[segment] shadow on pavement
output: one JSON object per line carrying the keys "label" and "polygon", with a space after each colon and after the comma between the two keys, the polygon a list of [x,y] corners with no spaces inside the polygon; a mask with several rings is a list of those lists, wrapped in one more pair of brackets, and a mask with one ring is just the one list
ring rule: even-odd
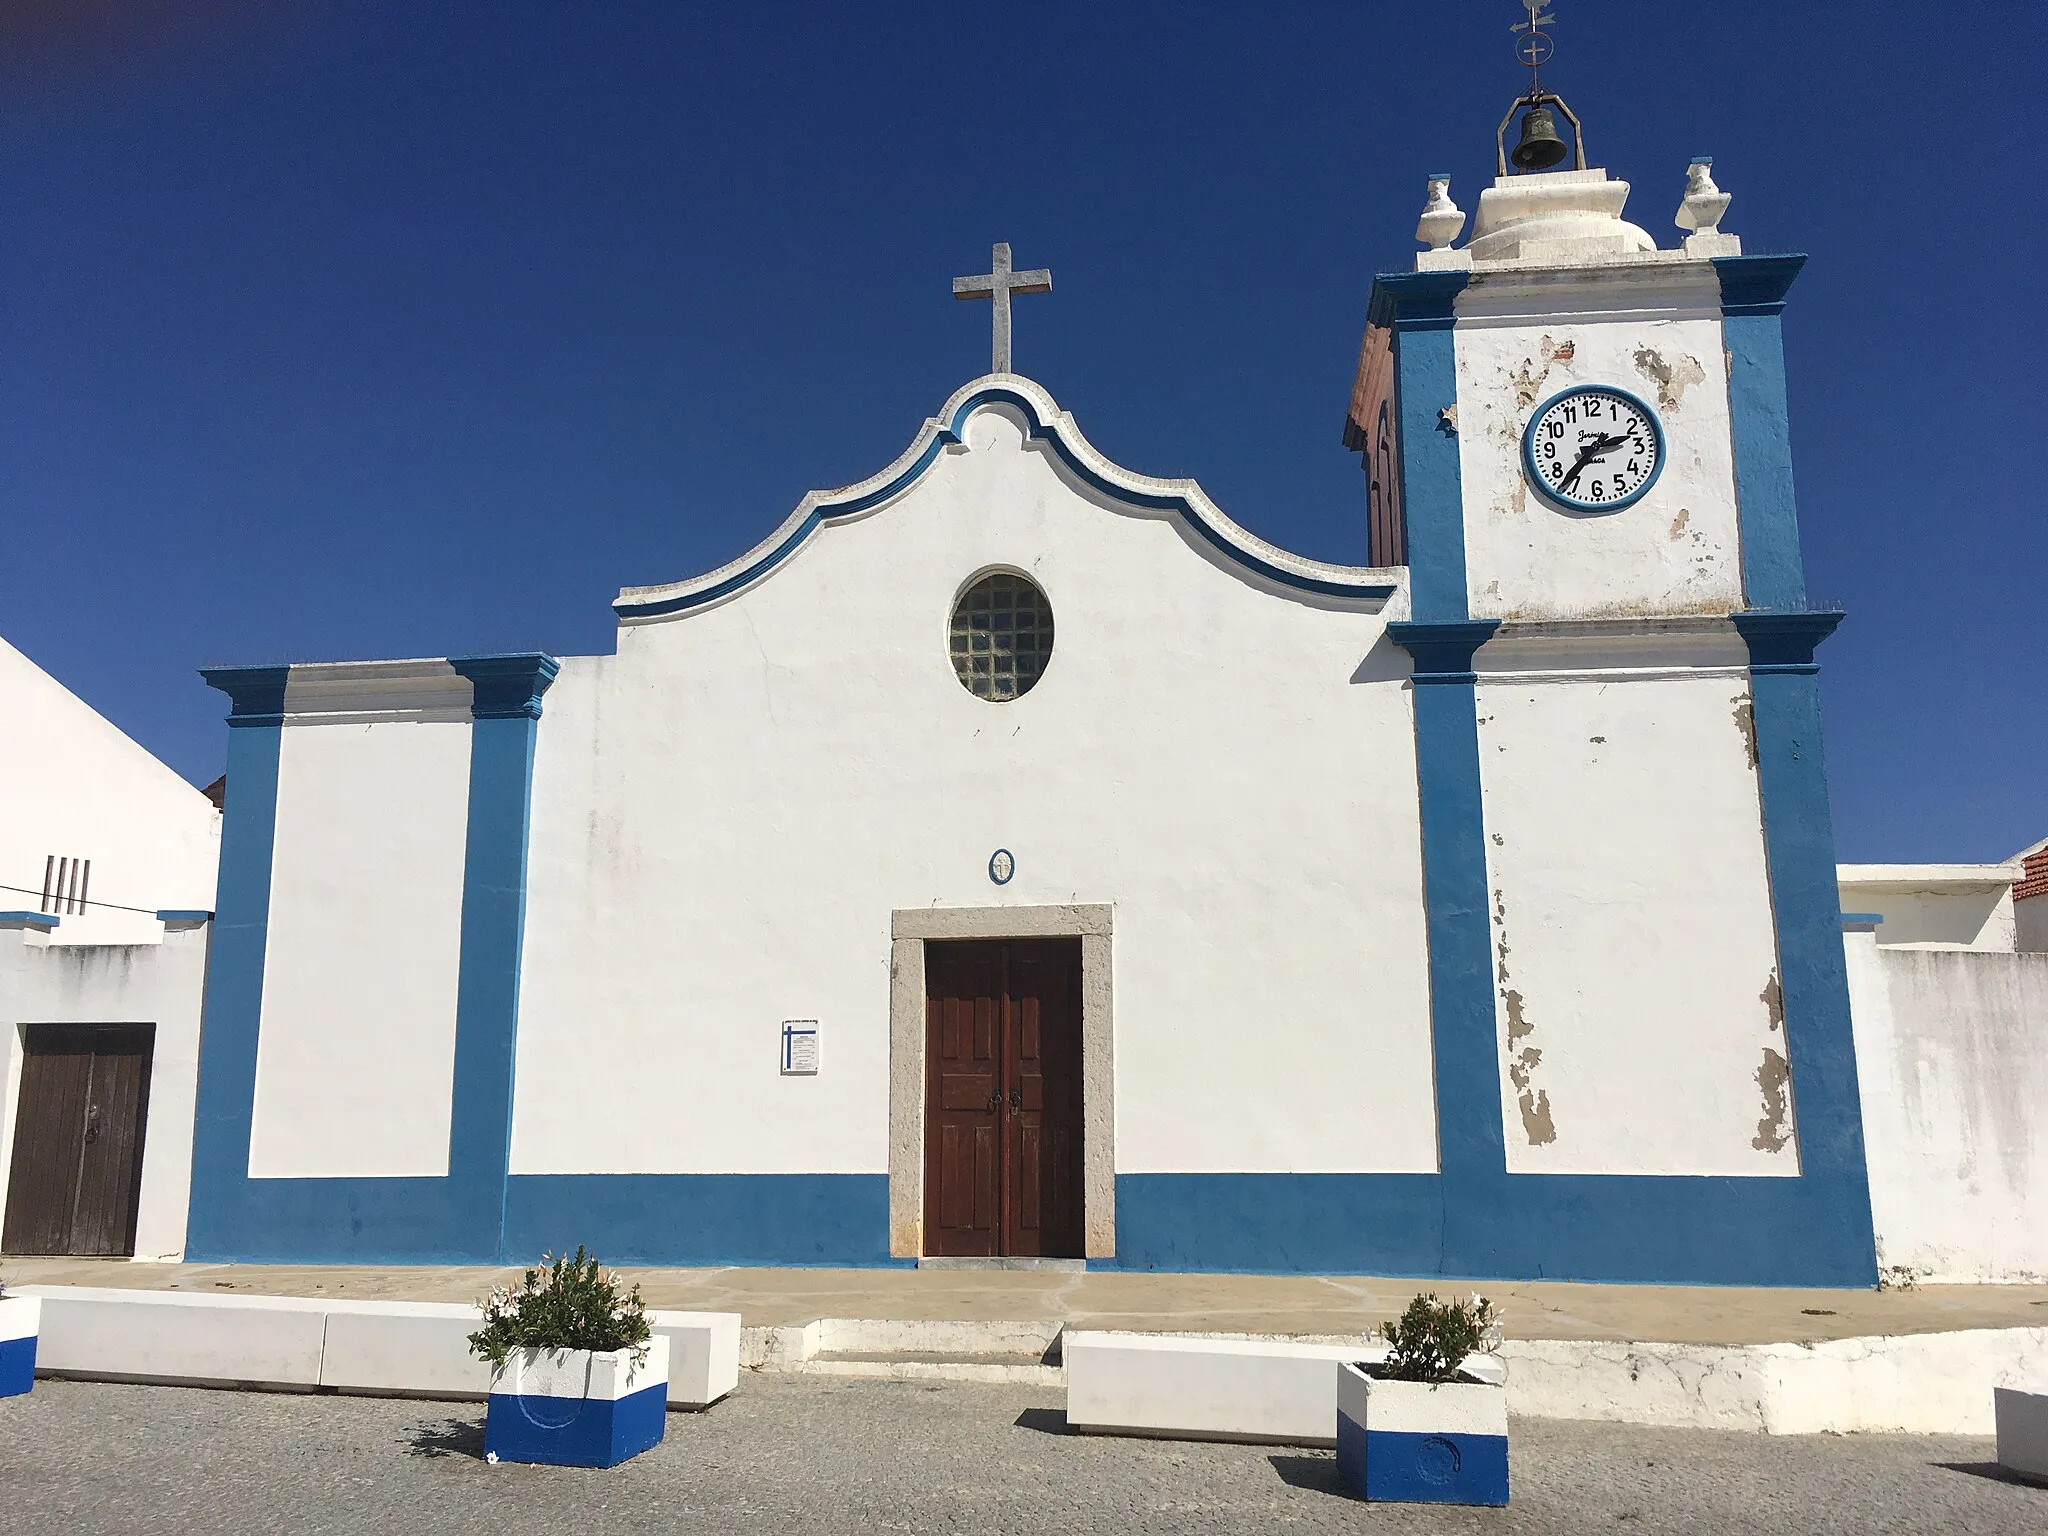
{"label": "shadow on pavement", "polygon": [[1070,1433],[1064,1410],[1044,1407],[1034,1407],[1023,1410],[1014,1421],[1015,1426],[1044,1433],[1063,1435]]}
{"label": "shadow on pavement", "polygon": [[1268,1461],[1282,1481],[1293,1487],[1309,1491],[1331,1494],[1349,1499],[1355,1496],[1339,1475],[1334,1455],[1275,1454],[1268,1457]]}
{"label": "shadow on pavement", "polygon": [[1930,1464],[1938,1468],[2017,1486],[2039,1489],[2047,1485],[2015,1472],[1996,1462],[1937,1462]]}
{"label": "shadow on pavement", "polygon": [[409,1433],[406,1455],[430,1458],[457,1456],[480,1460],[484,1457],[485,1435],[482,1423],[474,1420],[450,1419],[416,1426]]}

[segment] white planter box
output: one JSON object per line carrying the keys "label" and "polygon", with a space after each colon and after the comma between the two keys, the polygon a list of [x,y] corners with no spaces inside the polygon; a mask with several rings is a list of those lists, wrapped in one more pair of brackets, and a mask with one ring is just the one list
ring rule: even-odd
{"label": "white planter box", "polygon": [[1502,1386],[1456,1383],[1438,1385],[1375,1379],[1348,1362],[1338,1370],[1336,1440],[1339,1471],[1352,1490],[1372,1501],[1506,1505],[1509,1493],[1506,1389]]}
{"label": "white planter box", "polygon": [[2029,1480],[2048,1484],[2048,1394],[2001,1387],[1994,1389],[1997,1459],[2003,1468]]}
{"label": "white planter box", "polygon": [[26,1394],[31,1390],[37,1358],[40,1311],[40,1299],[32,1296],[0,1297],[0,1397]]}
{"label": "white planter box", "polygon": [[656,1335],[637,1350],[604,1352],[517,1350],[493,1371],[487,1412],[485,1450],[495,1460],[587,1467],[610,1467],[648,1449],[662,1440],[665,1424],[669,1357],[668,1339]]}

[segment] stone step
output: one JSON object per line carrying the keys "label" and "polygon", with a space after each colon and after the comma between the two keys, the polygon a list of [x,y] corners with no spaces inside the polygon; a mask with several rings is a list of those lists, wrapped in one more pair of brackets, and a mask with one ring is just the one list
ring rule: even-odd
{"label": "stone step", "polygon": [[1021,1353],[952,1353],[876,1350],[825,1351],[787,1369],[806,1374],[905,1380],[923,1380],[1032,1385],[1061,1389],[1066,1381],[1064,1367],[1038,1356]]}

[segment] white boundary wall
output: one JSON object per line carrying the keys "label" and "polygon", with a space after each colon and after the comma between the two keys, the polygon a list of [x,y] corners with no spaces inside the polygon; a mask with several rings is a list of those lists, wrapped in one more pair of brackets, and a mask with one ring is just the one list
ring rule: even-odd
{"label": "white boundary wall", "polygon": [[1884,948],[1866,930],[1845,935],[1874,1224],[1880,1269],[1897,1277],[1947,1283],[2048,1281],[2048,1134],[2043,1133],[2043,1106],[2048,1104],[2048,954]]}

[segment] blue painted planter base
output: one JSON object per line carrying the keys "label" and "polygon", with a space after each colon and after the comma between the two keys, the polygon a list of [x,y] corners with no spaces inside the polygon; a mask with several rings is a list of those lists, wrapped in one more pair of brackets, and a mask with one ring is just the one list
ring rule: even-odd
{"label": "blue painted planter base", "polygon": [[27,1394],[32,1388],[37,1342],[36,1335],[22,1338],[0,1341],[0,1397]]}
{"label": "blue painted planter base", "polygon": [[1346,1485],[1369,1501],[1504,1506],[1509,1502],[1508,1442],[1504,1436],[1424,1433],[1364,1430],[1340,1414],[1337,1427],[1337,1463]]}
{"label": "blue painted planter base", "polygon": [[503,1461],[578,1467],[611,1467],[649,1449],[662,1440],[665,1428],[667,1387],[665,1380],[615,1401],[494,1393],[488,1399],[485,1438],[485,1452]]}

